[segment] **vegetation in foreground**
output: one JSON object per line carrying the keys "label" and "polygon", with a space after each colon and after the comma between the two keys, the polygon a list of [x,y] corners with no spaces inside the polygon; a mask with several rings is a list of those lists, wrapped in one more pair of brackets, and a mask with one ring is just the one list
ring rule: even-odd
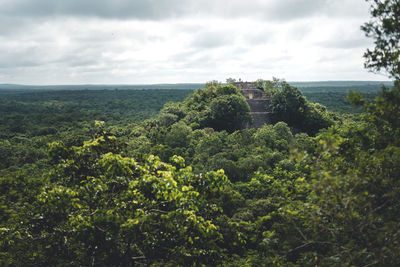
{"label": "vegetation in foreground", "polygon": [[[249,110],[246,102],[234,86],[211,83],[191,95],[182,102],[167,104],[156,117],[122,127],[105,128],[104,123],[97,121],[89,139],[84,136],[70,142],[54,141],[49,144],[48,157],[2,167],[0,206],[0,263],[6,266],[110,266],[209,265],[232,266],[267,266],[272,265],[295,266],[398,266],[400,251],[399,217],[400,171],[400,82],[396,54],[384,49],[400,49],[392,40],[398,41],[399,1],[371,1],[373,21],[364,26],[368,35],[375,31],[376,50],[366,52],[367,66],[376,70],[385,69],[395,81],[393,89],[383,89],[374,100],[368,101],[358,93],[349,93],[348,100],[365,110],[356,121],[330,113],[321,105],[309,103],[298,90],[281,81],[264,81],[264,88],[271,96],[276,123],[257,129],[238,129],[249,117]],[[289,127],[294,127],[304,132],[293,135]],[[386,40],[390,44],[381,46]]]}

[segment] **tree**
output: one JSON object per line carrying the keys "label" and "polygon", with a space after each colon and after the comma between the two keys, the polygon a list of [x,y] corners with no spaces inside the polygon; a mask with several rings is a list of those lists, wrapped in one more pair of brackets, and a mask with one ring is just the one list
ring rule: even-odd
{"label": "tree", "polygon": [[217,87],[215,86],[222,85],[220,84],[222,83],[217,80],[214,80],[206,82],[205,87],[208,88]]}
{"label": "tree", "polygon": [[229,77],[231,78],[227,78],[226,81],[227,84],[235,84],[233,83],[237,82],[237,80],[233,78]]}
{"label": "tree", "polygon": [[107,135],[98,135],[93,139],[78,147],[68,147],[56,142],[51,145],[51,155],[54,165],[46,178],[47,182],[33,200],[32,204],[10,223],[10,228],[0,228],[0,247],[9,252],[9,265],[26,266],[121,266],[152,265],[190,266],[194,264],[211,264],[217,261],[220,253],[216,243],[222,240],[218,228],[212,220],[222,211],[215,200],[230,183],[222,170],[195,175],[190,167],[185,167],[183,158],[174,155],[169,165],[154,156],[147,157],[141,162],[119,153],[118,141],[115,137]]}
{"label": "tree", "polygon": [[400,207],[397,203],[400,196],[400,145],[398,138],[400,131],[399,117],[400,113],[400,88],[395,86],[391,91],[384,90],[375,100],[365,104],[366,112],[362,117],[362,121],[341,126],[333,126],[317,137],[319,146],[316,154],[320,155],[312,168],[311,177],[309,184],[311,191],[299,212],[305,219],[304,223],[305,227],[302,232],[305,236],[303,244],[318,254],[321,266],[331,266],[336,264],[354,266],[365,266],[369,265],[384,266],[398,266],[400,262],[398,256],[400,252],[398,245],[400,241],[399,235]]}
{"label": "tree", "polygon": [[370,11],[372,18],[369,22],[360,27],[365,33],[367,37],[372,37],[374,40],[375,48],[372,50],[368,49],[363,56],[366,58],[365,67],[375,72],[379,72],[383,69],[388,73],[390,77],[400,81],[400,0],[366,0],[371,3],[371,7]]}
{"label": "tree", "polygon": [[[215,81],[211,81],[206,84],[206,88],[197,90],[183,102],[184,103],[178,107],[184,109],[186,116],[182,119],[185,123],[195,129],[198,128],[206,128],[211,127],[218,131],[225,130],[231,132],[243,128],[246,122],[251,121],[250,109],[244,97],[240,92],[240,90],[232,85],[222,85]],[[164,108],[161,113],[170,112],[167,110],[164,112]]]}
{"label": "tree", "polygon": [[262,81],[264,90],[271,95],[271,109],[273,117],[273,121],[277,122],[282,121],[286,122],[290,127],[294,127],[314,136],[321,128],[326,128],[333,124],[333,122],[326,110],[326,108],[319,104],[310,103],[300,91],[295,87],[291,86],[283,80],[275,79],[272,81],[266,81],[258,80],[259,85]]}
{"label": "tree", "polygon": [[365,67],[377,72],[384,68],[390,77],[396,79],[393,89],[384,88],[374,100],[369,102],[362,98],[361,93],[353,93],[347,98],[355,104],[363,107],[366,111],[357,123],[350,123],[340,126],[335,125],[317,137],[319,145],[317,151],[318,157],[312,167],[308,186],[310,193],[298,212],[304,228],[298,233],[303,237],[302,244],[291,251],[302,249],[304,259],[308,257],[309,262],[318,255],[319,266],[399,266],[400,240],[399,222],[400,206],[398,202],[400,195],[400,144],[399,140],[400,128],[400,69],[399,58],[400,22],[400,0],[370,0],[373,20],[362,27],[368,37],[374,37],[376,46],[373,51],[369,50],[364,55],[366,59]]}
{"label": "tree", "polygon": [[223,95],[218,97],[211,101],[210,105],[211,113],[211,127],[218,131],[223,130],[230,132],[243,128],[245,123],[251,120],[250,113],[250,109],[248,105],[243,96],[235,95]]}

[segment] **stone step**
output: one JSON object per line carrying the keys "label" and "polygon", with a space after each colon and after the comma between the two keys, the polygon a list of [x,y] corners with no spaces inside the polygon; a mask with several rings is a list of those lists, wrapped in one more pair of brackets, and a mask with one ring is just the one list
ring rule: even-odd
{"label": "stone step", "polygon": [[242,95],[245,97],[247,102],[250,107],[250,113],[253,119],[253,124],[248,123],[245,128],[259,128],[266,124],[271,123],[271,113],[269,108],[270,106],[270,97],[262,90],[257,88],[254,83],[248,82],[237,82],[233,84],[241,90]]}
{"label": "stone step", "polygon": [[254,83],[248,82],[237,82],[233,83],[234,86],[240,89],[257,89],[257,88]]}
{"label": "stone step", "polygon": [[270,101],[269,100],[257,99],[248,99],[247,102],[248,103],[250,107],[250,111],[253,112],[265,112],[269,111],[268,109]]}
{"label": "stone step", "polygon": [[263,92],[262,90],[256,89],[244,89],[246,90],[241,90],[241,92],[245,97],[247,100],[254,99],[260,99],[258,100],[264,99],[268,99],[268,95]]}
{"label": "stone step", "polygon": [[263,90],[255,88],[251,88],[253,89],[241,89],[242,92],[258,92],[262,94],[266,94]]}
{"label": "stone step", "polygon": [[271,123],[271,119],[269,115],[271,114],[267,113],[254,113],[256,114],[252,114],[253,119],[253,123],[250,126],[250,127],[259,128],[263,126],[265,124],[269,124]]}

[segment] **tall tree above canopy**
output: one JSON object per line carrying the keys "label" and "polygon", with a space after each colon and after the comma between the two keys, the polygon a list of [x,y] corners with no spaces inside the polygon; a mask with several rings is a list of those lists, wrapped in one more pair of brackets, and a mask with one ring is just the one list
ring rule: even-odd
{"label": "tall tree above canopy", "polygon": [[390,78],[394,78],[396,80],[400,80],[400,0],[365,0],[371,3],[370,12],[372,17],[370,21],[361,26],[361,29],[365,32],[366,36],[374,39],[375,47],[373,50],[368,49],[364,54],[365,60],[366,58],[365,67],[375,72],[378,72],[384,70],[388,73]]}

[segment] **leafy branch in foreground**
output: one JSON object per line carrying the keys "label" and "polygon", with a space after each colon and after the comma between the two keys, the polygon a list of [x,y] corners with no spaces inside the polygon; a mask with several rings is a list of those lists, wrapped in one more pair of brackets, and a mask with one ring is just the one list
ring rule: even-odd
{"label": "leafy branch in foreground", "polygon": [[370,11],[372,18],[369,22],[364,24],[361,28],[365,33],[367,37],[372,37],[374,40],[375,48],[372,50],[368,49],[364,54],[365,60],[366,58],[365,67],[373,71],[378,72],[384,70],[388,73],[390,77],[400,81],[400,0],[367,0],[371,5]]}

